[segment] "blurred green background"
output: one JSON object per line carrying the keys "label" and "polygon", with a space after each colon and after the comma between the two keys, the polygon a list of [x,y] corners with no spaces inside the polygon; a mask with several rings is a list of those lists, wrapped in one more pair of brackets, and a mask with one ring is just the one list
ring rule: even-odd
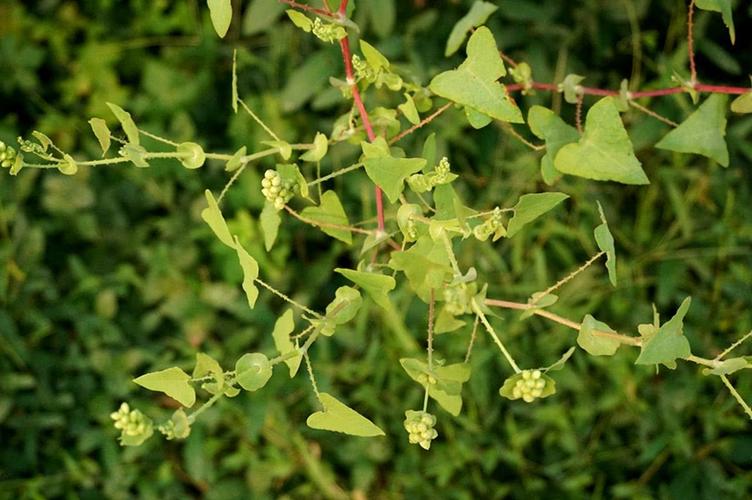
{"label": "blurred green background", "polygon": [[[752,425],[717,378],[704,378],[696,365],[680,364],[676,371],[633,366],[637,352],[624,347],[611,359],[594,358],[579,350],[557,378],[558,395],[532,405],[500,399],[497,390],[509,371],[488,339],[481,335],[472,357],[473,375],[464,392],[465,407],[457,419],[437,408],[439,438],[428,453],[408,443],[402,424],[405,410],[419,408],[423,391],[404,374],[398,360],[424,345],[426,308],[402,285],[393,295],[402,315],[386,317],[372,304],[336,336],[317,343],[311,355],[321,388],[335,393],[388,431],[385,439],[349,438],[308,429],[303,422],[315,406],[307,379],[277,373],[263,391],[226,400],[204,414],[185,442],[168,442],[156,436],[140,448],[120,448],[108,414],[126,400],[154,418],[165,418],[174,409],[169,401],[130,383],[136,375],[174,365],[190,370],[198,349],[230,366],[244,351],[273,351],[270,329],[285,304],[263,292],[254,312],[247,309],[237,261],[200,220],[204,188],[220,189],[228,177],[219,162],[191,172],[174,162],[153,162],[150,169],[118,167],[83,168],[74,178],[28,169],[15,178],[0,171],[0,498],[584,498],[746,498],[752,490]],[[327,79],[344,75],[339,50],[295,29],[274,0],[236,1],[236,16],[226,40],[216,38],[203,0],[4,0],[0,5],[0,140],[9,143],[37,128],[78,158],[97,158],[101,154],[86,121],[94,115],[111,120],[106,100],[127,107],[142,128],[178,141],[194,140],[213,152],[231,152],[244,144],[253,152],[266,137],[246,114],[233,115],[230,108],[231,51],[237,47],[241,98],[289,142],[310,141],[318,129],[327,132],[348,107]],[[684,328],[695,354],[712,357],[752,327],[752,116],[730,116],[727,136],[732,162],[727,170],[701,157],[668,153],[651,147],[669,128],[632,109],[622,116],[652,185],[628,187],[568,178],[554,186],[573,198],[514,239],[493,245],[467,241],[459,257],[463,268],[473,264],[490,286],[489,297],[523,301],[580,265],[595,251],[596,199],[604,204],[620,255],[619,287],[612,289],[601,266],[593,267],[565,286],[553,311],[578,321],[588,312],[624,333],[652,320],[651,303],[668,318],[687,294],[694,298]],[[585,85],[618,88],[623,77],[644,88],[670,86],[673,69],[686,75],[686,3],[681,0],[502,1],[488,23],[502,51],[531,64],[536,81],[558,81],[570,72],[588,76]],[[240,177],[223,208],[233,230],[261,264],[264,279],[312,307],[323,308],[343,280],[330,269],[356,266],[359,244],[351,248],[287,219],[272,253],[264,252],[256,219],[263,203],[258,187],[263,162]],[[431,130],[463,179],[458,191],[475,208],[513,205],[519,194],[544,190],[538,169],[539,158],[494,125],[474,132],[454,109],[400,144],[414,156]],[[426,84],[433,75],[461,61],[461,52],[446,60],[442,53],[450,28],[469,8],[471,1],[357,0],[354,16],[364,37],[387,55],[405,77]],[[752,69],[752,5],[734,1],[738,38],[734,48],[718,14],[697,12],[696,32],[700,80],[747,87]],[[575,342],[571,331],[536,317],[519,322],[519,314],[501,311],[494,322],[523,367],[548,365]],[[334,182],[354,221],[373,217],[372,189],[365,176],[357,173]],[[693,109],[686,95],[651,101],[649,107],[679,122]],[[470,330],[438,337],[440,355],[461,361]],[[573,107],[548,94],[517,98],[523,110],[535,103],[552,106],[571,122]],[[357,150],[343,144],[321,165],[324,171],[349,164]],[[366,106],[395,106],[398,97],[370,89]],[[752,400],[752,376],[732,376],[738,390]]]}

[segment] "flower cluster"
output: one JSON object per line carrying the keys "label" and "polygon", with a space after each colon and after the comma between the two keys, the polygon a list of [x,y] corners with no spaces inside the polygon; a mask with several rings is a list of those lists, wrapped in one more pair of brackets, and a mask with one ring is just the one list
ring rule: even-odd
{"label": "flower cluster", "polygon": [[123,402],[118,410],[110,414],[110,418],[114,419],[114,428],[121,430],[120,442],[124,445],[138,445],[142,443],[152,435],[153,431],[153,426],[152,421],[138,410],[131,410],[128,404]]}
{"label": "flower cluster", "polygon": [[412,444],[418,444],[424,449],[429,451],[432,440],[436,439],[438,434],[434,427],[437,421],[435,415],[422,411],[407,410],[405,413],[404,427],[409,435],[409,442]]}
{"label": "flower cluster", "polygon": [[10,168],[14,163],[16,158],[17,152],[13,147],[7,146],[4,142],[0,141],[0,165],[4,168]]}
{"label": "flower cluster", "polygon": [[375,67],[363,60],[355,53],[352,57],[352,64],[357,81],[365,81],[369,84],[374,84],[377,88],[381,88],[384,84],[391,90],[396,91],[401,90],[403,83],[402,77],[390,71],[383,66]]}
{"label": "flower cluster", "polygon": [[344,27],[335,24],[323,22],[320,18],[316,18],[313,23],[312,28],[312,33],[321,40],[325,42],[332,43],[341,39],[347,36],[347,33]]}
{"label": "flower cluster", "polygon": [[285,205],[294,195],[294,182],[285,182],[277,171],[269,169],[265,172],[264,177],[261,182],[262,186],[262,193],[268,201],[272,203],[276,210],[281,210]]}
{"label": "flower cluster", "polygon": [[479,241],[485,241],[492,235],[494,235],[494,241],[500,237],[506,234],[506,230],[503,226],[500,207],[496,207],[493,211],[490,217],[486,219],[483,223],[477,226],[473,230],[473,234]]}
{"label": "flower cluster", "polygon": [[542,376],[542,371],[535,369],[537,370],[525,370],[521,372],[521,378],[517,381],[512,390],[512,394],[515,399],[521,398],[526,402],[530,403],[541,396],[546,385],[546,380]]}
{"label": "flower cluster", "polygon": [[450,172],[450,164],[447,158],[443,157],[433,171],[427,174],[412,174],[407,180],[408,184],[413,191],[420,193],[428,191],[439,185],[446,184],[455,180],[458,176]]}

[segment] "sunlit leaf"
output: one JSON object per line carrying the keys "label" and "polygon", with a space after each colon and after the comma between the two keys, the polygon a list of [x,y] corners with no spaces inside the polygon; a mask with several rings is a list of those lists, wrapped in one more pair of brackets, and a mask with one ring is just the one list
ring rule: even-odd
{"label": "sunlit leaf", "polygon": [[388,292],[394,289],[396,285],[395,279],[393,277],[370,272],[363,272],[350,269],[336,268],[335,271],[341,274],[365,290],[368,294],[377,304],[385,309],[389,307],[389,301]]}
{"label": "sunlit leaf", "polygon": [[492,3],[476,0],[471,7],[470,11],[455,24],[447,40],[444,56],[447,57],[455,53],[461,46],[470,30],[484,24],[490,15],[496,11],[498,7]]}
{"label": "sunlit leaf", "polygon": [[101,147],[103,156],[106,154],[110,147],[111,143],[111,133],[106,123],[106,121],[100,118],[91,118],[89,121],[91,128]]}
{"label": "sunlit leaf", "polygon": [[266,356],[261,353],[247,353],[237,360],[235,367],[236,382],[243,388],[248,391],[255,391],[265,386],[272,375],[272,366]]}
{"label": "sunlit leaf", "polygon": [[548,193],[537,193],[522,195],[514,207],[514,215],[510,220],[507,227],[507,237],[512,237],[526,225],[550,210],[569,197],[565,193],[552,192]]}
{"label": "sunlit leaf", "polygon": [[210,12],[211,21],[216,32],[220,38],[224,38],[230,26],[232,18],[232,0],[207,0],[207,2]]}
{"label": "sunlit leaf", "polygon": [[139,144],[139,132],[137,127],[130,114],[118,105],[108,102],[107,105],[111,110],[120,123],[122,128],[126,135],[130,144],[138,146]]}
{"label": "sunlit leaf", "polygon": [[235,249],[235,242],[219,207],[210,190],[205,190],[208,207],[202,210],[201,217],[209,226],[222,243],[231,248]]}
{"label": "sunlit leaf", "polygon": [[148,373],[133,380],[136,384],[153,391],[162,392],[177,401],[182,405],[186,407],[192,407],[195,402],[196,396],[194,388],[189,383],[191,377],[181,369],[177,367],[172,367],[167,369],[155,372]]}
{"label": "sunlit leaf", "polygon": [[314,429],[332,431],[356,436],[367,437],[372,437],[385,435],[384,431],[374,424],[373,422],[327,393],[319,393],[319,399],[325,410],[316,412],[309,416],[306,422],[308,426]]}

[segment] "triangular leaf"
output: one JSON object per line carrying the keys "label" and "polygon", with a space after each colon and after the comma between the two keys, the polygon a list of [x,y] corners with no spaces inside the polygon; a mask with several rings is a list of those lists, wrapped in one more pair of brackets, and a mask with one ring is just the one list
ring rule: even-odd
{"label": "triangular leaf", "polygon": [[349,221],[347,216],[336,192],[330,190],[323,193],[320,201],[320,205],[316,207],[306,207],[301,213],[302,216],[317,222],[322,223],[321,231],[349,245],[352,244],[352,237],[349,230],[329,227],[325,225],[349,226]]}
{"label": "triangular leaf", "polygon": [[596,334],[595,332],[602,332],[617,333],[606,324],[597,320],[592,316],[588,314],[584,318],[580,327],[577,342],[580,347],[590,354],[596,356],[609,356],[614,354],[621,344],[618,340]]}
{"label": "triangular leaf", "polygon": [[118,105],[109,102],[106,103],[120,123],[122,128],[128,139],[128,143],[137,146],[139,145],[139,132],[137,127],[130,114]]}
{"label": "triangular leaf", "polygon": [[208,207],[202,210],[201,217],[209,226],[222,243],[233,249],[235,248],[235,242],[231,233],[215,199],[214,198],[210,190],[205,190]]}
{"label": "triangular leaf", "polygon": [[224,38],[230,26],[232,18],[232,0],[207,0],[207,2],[210,12],[211,21],[216,32],[220,38]]}
{"label": "triangular leaf", "polygon": [[341,274],[365,290],[374,301],[383,308],[389,309],[389,301],[388,292],[395,288],[396,283],[393,277],[375,273],[358,271],[349,269],[340,268],[336,268],[335,271]]}
{"label": "triangular leaf", "polygon": [[195,389],[189,384],[191,377],[181,369],[177,367],[172,367],[167,369],[155,372],[148,373],[133,380],[136,384],[153,391],[162,392],[177,401],[182,405],[186,407],[192,407],[196,399]]}
{"label": "triangular leaf", "polygon": [[559,172],[595,180],[620,182],[626,184],[650,184],[642,168],[640,161],[635,157],[632,144],[622,122],[613,97],[605,97],[592,106],[587,114],[584,133],[581,139],[576,143],[564,145],[555,156],[554,165]]}
{"label": "triangular leaf", "polygon": [[257,261],[252,257],[248,253],[239,242],[236,235],[234,240],[239,262],[243,271],[243,278],[242,287],[246,295],[249,306],[252,310],[260,293],[255,285],[255,281],[259,273],[259,267]]}
{"label": "triangular leaf", "polygon": [[731,358],[724,360],[715,368],[706,368],[702,370],[704,375],[728,375],[740,370],[752,367],[748,360],[743,357],[738,357],[734,358]]}
{"label": "triangular leaf", "polygon": [[565,122],[551,110],[535,104],[528,113],[528,124],[532,132],[538,137],[546,141],[546,152],[541,159],[541,175],[545,183],[551,185],[561,174],[554,168],[554,159],[559,151],[564,145],[575,142],[579,139],[579,134],[575,128]]}
{"label": "triangular leaf", "polygon": [[[294,319],[292,310],[288,309],[279,317],[275,323],[272,335],[276,349],[279,351],[280,355],[285,355],[292,351],[296,350],[296,347],[290,339],[290,335],[294,330]],[[290,374],[290,378],[294,377],[298,370],[302,359],[302,353],[295,356],[284,361],[288,367]]]}
{"label": "triangular leaf", "polygon": [[514,207],[514,216],[510,219],[507,229],[507,237],[512,237],[527,224],[544,214],[569,197],[569,196],[563,193],[554,192],[538,193],[522,195]]}
{"label": "triangular leaf", "polygon": [[720,94],[712,94],[686,119],[676,128],[672,130],[656,144],[657,148],[679,152],[699,154],[712,159],[725,167],[729,165],[729,157],[725,139],[726,123],[726,112],[727,96]]}
{"label": "triangular leaf", "polygon": [[434,77],[429,86],[430,90],[437,95],[471,108],[499,120],[516,123],[523,123],[523,119],[519,109],[509,97],[504,86],[496,80],[507,74],[493,36],[489,29],[483,26],[476,30],[470,38],[467,47],[467,59],[455,70],[446,71]]}
{"label": "triangular leaf", "polygon": [[426,160],[422,158],[395,158],[388,153],[384,155],[384,146],[388,147],[382,137],[378,139],[372,143],[361,143],[364,154],[364,164],[367,175],[374,183],[382,189],[392,203],[396,203],[404,189],[404,182],[406,178],[422,169],[426,164]]}
{"label": "triangular leaf", "polygon": [[651,331],[648,336],[643,336],[641,351],[635,363],[640,364],[656,364],[661,363],[671,369],[675,369],[676,365],[675,360],[679,358],[686,358],[691,355],[690,345],[683,333],[683,320],[690,306],[691,298],[687,297],[682,303],[676,313],[671,319],[660,326],[657,331]]}
{"label": "triangular leaf", "polygon": [[444,56],[448,57],[457,51],[461,46],[470,30],[484,24],[490,15],[499,8],[493,3],[476,0],[471,7],[470,11],[455,24],[448,38],[445,50]]}
{"label": "triangular leaf", "polygon": [[727,27],[732,44],[735,44],[735,28],[733,20],[731,0],[696,0],[695,4],[698,8],[709,11],[720,12],[724,23]]}
{"label": "triangular leaf", "polygon": [[319,393],[319,399],[325,410],[316,412],[309,416],[306,422],[308,426],[314,429],[332,431],[356,436],[367,437],[372,437],[385,435],[384,431],[374,424],[373,422],[327,393]]}
{"label": "triangular leaf", "polygon": [[260,215],[260,223],[264,237],[265,247],[267,251],[270,251],[273,246],[278,234],[279,226],[281,222],[281,218],[278,213],[273,204],[267,200]]}

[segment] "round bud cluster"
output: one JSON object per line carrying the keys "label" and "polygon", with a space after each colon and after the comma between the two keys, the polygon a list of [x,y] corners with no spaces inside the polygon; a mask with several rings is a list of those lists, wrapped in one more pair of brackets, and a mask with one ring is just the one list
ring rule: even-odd
{"label": "round bud cluster", "polygon": [[365,61],[360,58],[357,54],[353,54],[352,59],[352,63],[356,78],[359,80],[363,79],[370,83],[374,83],[378,76],[376,71]]}
{"label": "round bud cluster", "polygon": [[320,18],[315,18],[312,28],[312,33],[322,41],[331,43],[339,40],[343,38],[347,35],[346,30],[341,26],[335,24],[322,22]]}
{"label": "round bud cluster", "polygon": [[434,185],[444,184],[448,181],[450,170],[450,164],[447,157],[443,157],[435,168],[435,173],[433,181]]}
{"label": "round bud cluster", "polygon": [[473,234],[475,238],[481,241],[485,241],[493,234],[503,227],[500,207],[495,207],[490,217],[486,219],[483,223],[477,226],[473,230]]}
{"label": "round bud cluster", "polygon": [[436,378],[431,375],[424,373],[422,373],[417,376],[417,381],[424,386],[437,384],[437,382]]}
{"label": "round bud cluster", "polygon": [[122,431],[123,435],[132,437],[150,434],[152,430],[152,423],[150,419],[144,415],[138,410],[131,410],[128,404],[123,402],[118,411],[111,413],[110,416],[114,421],[114,427]]}
{"label": "round bud cluster", "polygon": [[474,286],[470,286],[466,283],[457,283],[459,284],[450,285],[444,288],[443,295],[445,302],[445,308],[447,312],[455,316],[465,314],[471,312],[471,302],[474,294],[477,288]]}
{"label": "round bud cluster", "polygon": [[436,418],[434,415],[423,411],[417,411],[409,410],[405,413],[406,417],[403,424],[409,435],[409,442],[412,444],[417,444],[426,450],[430,449],[431,443],[438,436],[438,432],[435,430]]}
{"label": "round bud cluster", "polygon": [[264,177],[261,182],[262,186],[262,193],[268,201],[272,203],[276,210],[281,210],[285,205],[294,195],[294,184],[291,182],[284,182],[277,171],[269,169],[265,172]]}
{"label": "round bud cluster", "polygon": [[0,165],[4,168],[10,168],[14,163],[17,155],[16,151],[13,147],[7,146],[4,142],[0,141]]}
{"label": "round bud cluster", "polygon": [[524,401],[529,403],[541,396],[546,385],[546,380],[542,376],[542,371],[535,369],[537,370],[525,370],[521,372],[521,378],[516,383],[513,389],[512,394],[515,399],[522,398]]}

